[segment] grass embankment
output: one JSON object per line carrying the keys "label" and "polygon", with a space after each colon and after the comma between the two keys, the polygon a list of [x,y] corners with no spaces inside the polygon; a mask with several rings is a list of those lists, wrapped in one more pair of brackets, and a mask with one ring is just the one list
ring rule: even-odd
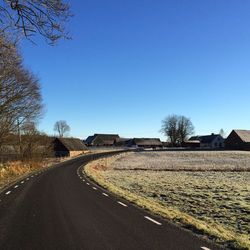
{"label": "grass embankment", "polygon": [[[237,159],[237,152],[229,154],[227,152],[210,154],[211,152],[203,153],[206,160],[202,160],[201,152],[195,152],[199,155],[191,154],[192,158],[187,157],[187,152],[184,153],[178,152],[180,158],[175,162],[173,156],[176,158],[176,152],[167,152],[167,157],[165,152],[157,153],[131,153],[118,157],[114,157],[93,162],[86,166],[85,172],[98,183],[112,192],[140,206],[164,217],[196,232],[202,235],[206,235],[220,243],[231,248],[246,249],[250,249],[249,233],[250,213],[249,199],[250,185],[250,172],[232,172],[228,170],[240,165]],[[174,168],[174,163],[178,161],[178,166],[183,169],[183,164],[188,167],[185,161],[205,162],[208,172],[200,171],[193,172],[187,171],[180,171],[176,165]],[[215,167],[214,162],[216,159],[222,163],[225,156],[229,157],[234,157],[235,166],[227,166],[228,172],[225,172],[226,165],[223,166],[223,172],[209,171]],[[168,164],[164,163],[163,157],[172,158],[171,165],[172,171],[154,171],[153,166],[159,168],[156,163],[161,161],[161,168],[169,168]],[[247,163],[243,166],[248,169],[248,160],[249,154],[246,154],[246,159],[241,153],[238,160]],[[191,164],[189,168],[197,168],[196,164]],[[149,170],[138,170],[139,165],[139,169],[147,167]],[[226,163],[230,163],[229,159],[225,159]],[[180,164],[181,158],[184,161]],[[212,162],[210,167],[208,162]]]}
{"label": "grass embankment", "polygon": [[51,166],[52,165],[60,162],[64,159],[58,159],[54,158],[52,159],[40,160],[38,161],[32,160],[24,162],[22,161],[17,161],[2,163],[0,163],[0,189],[3,188],[10,183],[14,181],[20,177],[25,175],[42,168]]}

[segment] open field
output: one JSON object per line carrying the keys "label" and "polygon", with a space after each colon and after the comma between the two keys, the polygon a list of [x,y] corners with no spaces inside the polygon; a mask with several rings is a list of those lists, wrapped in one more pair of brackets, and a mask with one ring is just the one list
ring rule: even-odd
{"label": "open field", "polygon": [[157,152],[147,151],[142,152],[138,152],[130,155],[126,157],[122,157],[118,160],[112,168],[122,170],[122,169],[131,170],[177,170],[175,171],[184,170],[188,170],[194,171],[199,170],[230,171],[250,171],[250,152],[232,151],[161,151]]}
{"label": "open field", "polygon": [[250,242],[249,238],[250,232],[250,153],[246,152],[228,152],[224,151],[218,152],[202,152],[145,152],[129,153],[112,160],[110,160],[111,164],[107,164],[107,160],[102,162],[96,162],[86,170],[89,175],[104,186],[139,205],[174,221],[180,222],[187,227],[197,229],[203,233],[217,237],[217,240],[222,241],[228,246],[234,246],[250,249]]}

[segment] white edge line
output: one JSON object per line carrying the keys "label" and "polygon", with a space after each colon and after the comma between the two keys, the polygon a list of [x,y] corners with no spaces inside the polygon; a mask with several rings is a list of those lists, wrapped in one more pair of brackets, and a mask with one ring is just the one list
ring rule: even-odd
{"label": "white edge line", "polygon": [[201,247],[201,249],[206,250],[211,250],[209,248],[205,247]]}
{"label": "white edge line", "polygon": [[7,195],[11,193],[11,191],[7,191],[5,194]]}
{"label": "white edge line", "polygon": [[104,193],[101,194],[107,197],[110,196],[108,194]]}
{"label": "white edge line", "polygon": [[20,186],[17,185],[13,188],[18,188]]}
{"label": "white edge line", "polygon": [[22,185],[24,182],[25,181],[21,181]]}
{"label": "white edge line", "polygon": [[163,225],[161,223],[147,216],[145,216],[143,217],[150,221],[158,225]]}
{"label": "white edge line", "polygon": [[117,203],[125,207],[127,207],[127,205],[119,201]]}
{"label": "white edge line", "polygon": [[95,187],[91,187],[95,190],[97,190],[97,188]]}
{"label": "white edge line", "polygon": [[87,185],[90,185],[88,182]]}

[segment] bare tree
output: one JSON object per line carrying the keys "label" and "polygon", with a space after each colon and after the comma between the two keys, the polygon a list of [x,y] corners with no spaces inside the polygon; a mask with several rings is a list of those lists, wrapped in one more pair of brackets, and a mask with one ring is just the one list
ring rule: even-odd
{"label": "bare tree", "polygon": [[194,127],[190,119],[184,116],[179,116],[178,119],[178,129],[179,141],[181,144],[186,140],[188,136],[193,134],[194,132]]}
{"label": "bare tree", "polygon": [[185,141],[189,135],[193,134],[194,131],[194,127],[190,119],[183,116],[173,115],[171,115],[167,117],[162,121],[162,127],[160,131],[166,136],[167,136],[173,146],[182,144]]}
{"label": "bare tree", "polygon": [[171,115],[167,117],[162,121],[162,125],[161,132],[166,136],[167,136],[170,141],[173,147],[177,142],[178,138],[178,116],[176,115]]}
{"label": "bare tree", "polygon": [[14,45],[8,42],[5,38],[0,36],[0,146],[4,139],[12,133],[17,133],[23,123],[28,120],[32,121],[37,119],[41,116],[43,108],[40,88],[38,80],[33,74],[22,67],[22,61],[16,50]]}
{"label": "bare tree", "polygon": [[70,131],[70,127],[65,120],[59,120],[61,121],[57,121],[54,126],[54,131],[56,131],[59,135],[59,137],[64,137],[65,134]]}
{"label": "bare tree", "polygon": [[44,37],[49,43],[53,44],[60,38],[69,38],[65,30],[65,24],[71,16],[69,4],[66,3],[62,0],[0,0],[0,29],[9,31],[9,32],[13,33],[21,31],[24,36],[29,39],[33,36],[38,33]]}

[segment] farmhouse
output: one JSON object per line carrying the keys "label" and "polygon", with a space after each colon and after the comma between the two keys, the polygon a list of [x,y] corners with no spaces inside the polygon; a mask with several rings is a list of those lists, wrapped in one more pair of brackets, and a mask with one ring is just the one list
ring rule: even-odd
{"label": "farmhouse", "polygon": [[191,137],[188,141],[192,144],[191,145],[195,143],[197,144],[199,140],[200,144],[200,148],[209,149],[215,149],[224,148],[224,141],[223,137],[219,134],[214,134],[212,133],[211,135],[195,136]]}
{"label": "farmhouse", "polygon": [[226,149],[237,150],[250,150],[250,130],[232,130],[232,131],[229,135],[225,141],[225,147]]}
{"label": "farmhouse", "polygon": [[74,156],[79,155],[88,151],[88,149],[80,139],[76,138],[55,138],[53,141],[53,147],[55,156],[63,157],[66,156]]}
{"label": "farmhouse", "polygon": [[130,139],[127,143],[127,146],[131,147],[142,148],[162,148],[163,146],[163,145],[159,138],[132,138],[134,139]]}
{"label": "farmhouse", "polygon": [[113,146],[115,142],[116,139],[119,139],[119,135],[117,134],[94,134],[93,136],[89,136],[86,140],[86,145],[91,146]]}

